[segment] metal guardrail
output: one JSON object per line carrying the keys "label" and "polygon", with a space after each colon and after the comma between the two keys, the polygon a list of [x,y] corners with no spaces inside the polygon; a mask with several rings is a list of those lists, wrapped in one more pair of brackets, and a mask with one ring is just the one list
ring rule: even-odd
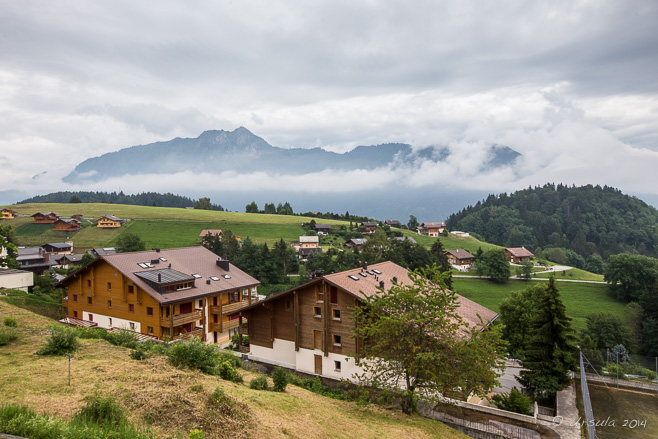
{"label": "metal guardrail", "polygon": [[591,403],[585,370],[582,351],[580,353],[580,373],[581,389],[583,400],[584,409],[587,422],[587,426],[589,439],[596,439],[596,429],[594,417],[592,409]]}

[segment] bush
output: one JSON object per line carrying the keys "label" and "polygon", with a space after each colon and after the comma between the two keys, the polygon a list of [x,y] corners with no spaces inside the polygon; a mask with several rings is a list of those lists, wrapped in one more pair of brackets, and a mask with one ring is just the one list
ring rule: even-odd
{"label": "bush", "polygon": [[205,439],[206,436],[205,435],[202,430],[196,429],[194,429],[190,431],[189,435],[189,439]]}
{"label": "bush", "polygon": [[272,374],[273,384],[273,390],[278,392],[282,392],[286,389],[289,379],[289,374],[284,369],[279,366],[276,366]]}
{"label": "bush", "polygon": [[104,338],[113,345],[127,347],[133,349],[137,348],[138,342],[137,335],[133,332],[129,331],[125,329],[121,329],[111,332],[105,332]]}
{"label": "bush", "polygon": [[75,331],[57,326],[51,326],[51,336],[46,339],[46,345],[44,346],[36,352],[39,355],[59,355],[70,354],[76,351],[79,347],[79,340],[77,339]]}
{"label": "bush", "polygon": [[228,406],[233,407],[234,403],[233,399],[227,395],[223,390],[217,387],[209,397],[210,403],[217,406]]}
{"label": "bush", "polygon": [[219,374],[219,369],[220,356],[218,351],[214,346],[208,345],[194,336],[188,343],[176,343],[167,350],[166,354],[168,355],[170,363],[176,367],[197,369],[206,374],[215,375]]}
{"label": "bush", "polygon": [[224,360],[219,367],[219,376],[223,379],[233,382],[238,383],[242,383],[243,379],[241,375],[236,370],[233,363],[229,360]]}
{"label": "bush", "polygon": [[0,327],[0,346],[1,346],[5,345],[17,339],[19,337],[18,336],[15,329],[11,327]]}
{"label": "bush", "polygon": [[147,359],[150,357],[150,353],[147,351],[143,350],[138,348],[138,349],[131,350],[130,354],[129,355],[131,359],[140,361],[143,360]]}
{"label": "bush", "polygon": [[10,327],[16,327],[18,326],[18,322],[16,318],[12,316],[9,316],[5,317],[3,322],[5,326]]}
{"label": "bush", "polygon": [[116,401],[113,397],[103,397],[96,395],[87,398],[87,402],[75,415],[73,419],[89,421],[101,425],[116,427],[120,426],[126,422],[126,416],[122,407]]}
{"label": "bush", "polygon": [[532,399],[523,395],[515,386],[508,394],[497,394],[493,396],[492,401],[498,408],[509,411],[526,415],[531,415],[531,408],[533,403]]}
{"label": "bush", "polygon": [[251,389],[258,390],[268,390],[268,385],[267,378],[263,376],[260,376],[255,378],[251,381],[249,386]]}

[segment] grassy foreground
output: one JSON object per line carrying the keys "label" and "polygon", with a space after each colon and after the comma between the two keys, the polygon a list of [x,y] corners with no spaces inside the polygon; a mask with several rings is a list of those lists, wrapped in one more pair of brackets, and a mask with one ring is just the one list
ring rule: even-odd
{"label": "grassy foreground", "polygon": [[[68,361],[66,357],[46,357],[34,355],[47,333],[45,327],[53,321],[0,301],[3,316],[13,315],[18,321],[19,339],[0,348],[0,379],[3,404],[27,405],[38,413],[43,412],[69,420],[84,404],[84,397],[95,394],[114,397],[130,413],[129,420],[137,426],[148,427],[157,437],[186,438],[191,429],[202,429],[207,438],[278,437],[321,438],[325,437],[352,438],[408,437],[413,438],[467,438],[439,422],[416,416],[407,416],[396,410],[385,410],[376,406],[360,407],[353,403],[331,399],[291,385],[282,393],[252,390],[247,384],[259,374],[240,370],[246,384],[235,384],[194,371],[175,369],[161,355],[142,361],[129,360],[128,349],[111,345],[103,340],[83,339],[81,348],[71,360],[71,386],[68,386]],[[217,387],[242,403],[239,409],[248,416],[234,418],[228,413],[212,411],[207,404],[209,394]]]}
{"label": "grassy foreground", "polygon": [[[625,304],[616,300],[607,290],[607,285],[603,284],[568,282],[558,282],[556,284],[562,300],[566,307],[567,315],[571,318],[574,328],[578,330],[586,328],[585,318],[588,314],[596,312],[610,312],[620,317],[624,321],[628,320],[625,311]],[[546,281],[533,281],[511,280],[504,284],[498,284],[486,279],[468,278],[453,278],[453,286],[458,293],[498,313],[500,302],[509,297],[512,292],[521,291],[536,283],[546,284]]]}

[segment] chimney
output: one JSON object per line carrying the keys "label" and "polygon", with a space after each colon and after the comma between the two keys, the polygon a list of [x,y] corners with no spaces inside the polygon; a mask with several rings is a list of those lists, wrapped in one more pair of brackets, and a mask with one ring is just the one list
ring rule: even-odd
{"label": "chimney", "polygon": [[230,265],[229,266],[229,261],[226,259],[218,258],[216,262],[216,265],[222,269],[226,271],[229,271]]}
{"label": "chimney", "polygon": [[393,277],[393,282],[395,283],[399,282],[398,281],[397,277]]}
{"label": "chimney", "polygon": [[209,279],[207,279],[206,282],[206,284],[210,285],[211,284],[211,280]]}
{"label": "chimney", "polygon": [[385,283],[384,281],[380,281],[379,284],[380,288],[384,288]]}
{"label": "chimney", "polygon": [[161,283],[162,279],[161,277],[161,273],[158,273],[158,283]]}
{"label": "chimney", "polygon": [[152,259],[151,262],[151,264],[159,264],[160,260],[158,259]]}
{"label": "chimney", "polygon": [[168,266],[169,269],[171,269],[171,263],[169,263]]}

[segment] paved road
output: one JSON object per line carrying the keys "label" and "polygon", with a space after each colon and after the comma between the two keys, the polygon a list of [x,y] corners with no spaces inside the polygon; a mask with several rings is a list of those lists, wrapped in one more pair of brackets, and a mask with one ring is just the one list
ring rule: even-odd
{"label": "paved road", "polygon": [[[581,283],[604,284],[608,283],[604,281],[590,281],[584,280],[562,279],[556,278],[555,281],[560,282],[572,282]],[[457,275],[453,275],[452,278],[459,278],[490,279],[490,276],[477,276]],[[549,278],[538,278],[533,277],[531,280],[549,281]],[[520,279],[516,276],[511,276],[510,279]]]}

